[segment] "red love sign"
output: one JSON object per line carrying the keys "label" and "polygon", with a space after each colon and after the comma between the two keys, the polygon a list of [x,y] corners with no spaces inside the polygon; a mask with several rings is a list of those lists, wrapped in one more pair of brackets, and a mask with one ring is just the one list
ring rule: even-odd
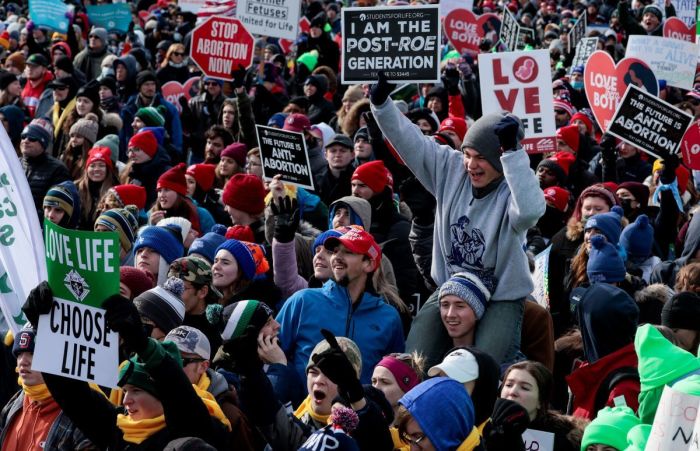
{"label": "red love sign", "polygon": [[619,61],[617,65],[607,52],[600,50],[592,54],[586,64],[584,74],[584,80],[586,96],[597,121],[602,130],[606,132],[618,105],[618,102],[622,99],[629,83],[633,83],[639,87],[654,95],[658,95],[658,82],[653,72],[646,63],[636,58],[625,58]]}
{"label": "red love sign", "polygon": [[695,170],[700,170],[700,119],[691,124],[689,128],[686,131],[681,142],[680,146],[682,154],[682,159],[689,168]]}
{"label": "red love sign", "polygon": [[670,17],[664,22],[663,29],[663,36],[666,37],[690,42],[694,42],[695,36],[695,23],[689,27],[680,19],[676,17]]}
{"label": "red love sign", "polygon": [[161,89],[163,97],[169,102],[173,104],[181,114],[181,107],[179,101],[180,97],[185,97],[189,102],[189,99],[199,94],[199,83],[200,77],[196,77],[193,77],[186,81],[184,85],[183,85],[176,81],[172,81],[164,84]]}
{"label": "red love sign", "polygon": [[443,24],[446,36],[455,49],[461,54],[465,52],[479,53],[479,45],[483,37],[488,37],[494,45],[497,45],[501,22],[500,18],[495,14],[489,13],[477,16],[470,10],[458,8],[451,11],[444,19]]}

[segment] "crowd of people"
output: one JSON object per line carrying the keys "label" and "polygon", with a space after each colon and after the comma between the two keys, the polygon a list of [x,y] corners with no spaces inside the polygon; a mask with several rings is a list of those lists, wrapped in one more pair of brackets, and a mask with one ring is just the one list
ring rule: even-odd
{"label": "crowd of people", "polygon": [[[133,2],[133,23],[125,34],[92,25],[82,3],[77,1],[65,35],[33,24],[26,5],[4,1],[0,10],[0,118],[24,170],[38,217],[68,229],[118,233],[120,249],[120,293],[104,300],[106,324],[120,335],[119,387],[104,387],[31,369],[35,346],[39,317],[52,309],[52,288],[44,281],[30,292],[23,309],[29,324],[5,340],[0,379],[0,445],[3,450],[266,450],[526,450],[522,434],[528,429],[553,434],[554,450],[643,450],[665,386],[700,396],[700,252],[699,177],[676,154],[659,159],[605,133],[592,114],[583,83],[584,66],[574,66],[567,33],[585,12],[598,48],[619,61],[631,34],[660,36],[665,19],[676,14],[671,0],[664,9],[649,0],[478,0],[475,13],[509,11],[535,34],[524,46],[550,50],[557,148],[552,154],[525,153],[521,119],[509,112],[484,114],[477,55],[457,53],[445,39],[442,43],[441,82],[394,86],[381,71],[375,84],[341,85],[341,1],[303,0],[301,8],[310,25],[286,53],[278,39],[256,36],[253,67],[236,67],[229,82],[205,76],[188,56],[197,16],[169,0]],[[315,189],[306,189],[264,174],[256,124],[303,134]],[[659,82],[659,97],[696,117],[700,116],[700,75],[690,92]],[[200,76],[192,91],[170,103],[160,90],[167,82],[185,83]],[[480,42],[483,51],[503,51],[488,35]],[[385,6],[376,0],[359,0],[351,6]],[[387,0],[386,6],[404,7],[408,1]]]}

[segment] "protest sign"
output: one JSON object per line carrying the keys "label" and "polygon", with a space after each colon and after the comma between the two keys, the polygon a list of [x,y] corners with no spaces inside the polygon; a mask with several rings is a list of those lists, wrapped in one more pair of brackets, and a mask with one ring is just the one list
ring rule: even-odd
{"label": "protest sign", "polygon": [[463,9],[471,11],[473,10],[473,0],[442,0],[439,2],[440,10],[440,17],[444,18],[454,10],[457,9]]}
{"label": "protest sign", "polygon": [[35,206],[27,179],[13,146],[4,128],[0,126],[0,308],[11,330],[16,334],[27,321],[20,309],[31,289],[47,278],[43,249],[43,238]]}
{"label": "protest sign", "polygon": [[313,190],[313,178],[306,145],[303,134],[260,125],[256,125],[259,146],[264,178],[268,180],[280,173],[282,181]]}
{"label": "protest sign", "polygon": [[535,30],[530,28],[521,27],[519,31],[518,39],[517,44],[517,49],[520,50],[524,49],[528,44],[534,47],[535,39]]}
{"label": "protest sign", "polygon": [[553,433],[532,429],[526,429],[522,436],[526,451],[554,451],[554,435]]}
{"label": "protest sign", "polygon": [[[290,53],[292,46],[296,37],[293,39],[286,39],[282,38],[277,41],[282,51],[286,54]],[[304,16],[302,16],[298,24],[298,34],[304,33],[308,33],[310,28],[310,23],[309,19]]]}
{"label": "protest sign", "polygon": [[692,437],[697,416],[700,397],[686,394],[678,391],[669,386],[665,386],[655,415],[645,450],[661,451],[672,450],[687,450]]}
{"label": "protest sign", "polygon": [[573,27],[568,34],[567,52],[570,53],[575,49],[578,43],[585,37],[587,24],[587,13],[585,9],[582,14],[577,20]]}
{"label": "protest sign", "polygon": [[301,6],[299,0],[276,0],[271,2],[262,0],[238,0],[236,11],[236,16],[246,27],[251,33],[273,37],[282,38],[293,40],[296,38]]}
{"label": "protest sign", "polygon": [[513,51],[517,49],[518,38],[520,31],[520,26],[515,18],[510,11],[506,8],[503,13],[502,25],[500,29],[499,38],[501,42],[509,51]]}
{"label": "protest sign", "polygon": [[585,92],[592,110],[599,125],[603,131],[607,130],[619,102],[626,90],[628,85],[633,81],[644,86],[647,91],[655,95],[658,93],[658,83],[652,71],[644,61],[636,58],[624,58],[616,64],[607,52],[601,50],[593,52],[585,66],[584,77]]}
{"label": "protest sign", "polygon": [[164,84],[161,88],[161,92],[164,98],[175,106],[181,114],[182,107],[179,100],[182,96],[187,100],[197,96],[199,92],[199,83],[200,77],[193,77],[186,81],[184,85],[176,81],[171,81]]}
{"label": "protest sign", "polygon": [[481,40],[487,36],[491,41],[493,46],[497,44],[497,40],[500,30],[501,22],[499,17],[495,14],[490,13],[476,16],[472,11],[460,8],[452,11],[445,18],[443,24],[446,36],[454,48],[461,54],[465,52],[479,53]]}
{"label": "protest sign", "polygon": [[46,27],[61,33],[66,33],[69,25],[69,21],[65,14],[74,8],[59,0],[29,0],[29,17],[37,27]]}
{"label": "protest sign", "polygon": [[668,103],[638,88],[635,84],[630,84],[614,116],[607,132],[659,158],[664,159],[670,154],[678,153],[681,141],[692,120],[690,115]]}
{"label": "protest sign", "polygon": [[441,30],[439,18],[439,5],[413,5],[409,7],[342,8],[342,84],[356,84],[376,81],[379,72],[383,71],[389,80],[405,82],[438,82],[439,76]]}
{"label": "protest sign", "polygon": [[45,253],[49,284],[55,297],[51,312],[40,317],[37,334],[37,340],[32,369],[111,387],[116,387],[119,360],[118,349],[119,343],[118,334],[107,327],[104,310],[97,308],[107,297],[119,293],[119,255],[120,247],[118,234],[111,232],[88,232],[64,229],[45,219]]}
{"label": "protest sign", "polygon": [[584,38],[579,41],[576,47],[575,55],[570,68],[572,69],[578,66],[584,66],[590,57],[597,49],[598,38],[592,37],[594,38]]}
{"label": "protest sign", "polygon": [[556,150],[556,129],[554,117],[552,87],[550,70],[549,53],[546,49],[523,52],[515,52],[480,54],[478,60],[481,78],[480,86],[482,101],[482,109],[484,114],[507,110],[519,117],[525,129],[525,138],[522,143],[527,153],[550,152]]}
{"label": "protest sign", "polygon": [[[675,10],[676,17],[684,22],[688,26],[695,24],[696,0],[671,0]],[[656,0],[656,4],[665,15],[665,0]]]}
{"label": "protest sign", "polygon": [[698,57],[698,51],[695,43],[655,36],[633,35],[629,37],[626,49],[626,57],[642,59],[652,70],[657,79],[665,80],[668,85],[688,90],[692,89]]}
{"label": "protest sign", "polygon": [[206,76],[231,81],[232,77],[232,71],[237,69],[240,64],[247,68],[252,64],[253,56],[253,37],[237,18],[225,17],[211,16],[192,31],[192,43],[190,51],[190,56]]}
{"label": "protest sign", "polygon": [[[536,255],[534,261],[535,268],[532,276],[534,285],[533,296],[538,303],[539,304],[549,310],[550,305],[549,294],[548,272],[549,264],[549,257],[552,246],[548,246],[545,250]],[[544,194],[547,195],[546,189]]]}
{"label": "protest sign", "polygon": [[132,19],[131,9],[128,3],[113,3],[111,4],[87,5],[87,12],[90,23],[96,26],[105,28],[109,31],[115,31],[123,33],[127,32]]}
{"label": "protest sign", "polygon": [[684,163],[691,169],[696,170],[700,170],[700,120],[693,123],[686,131],[681,142],[681,150]]}
{"label": "protest sign", "polygon": [[695,42],[695,31],[696,27],[694,23],[689,26],[685,24],[682,20],[676,17],[671,17],[664,22],[663,29],[663,36],[668,38],[691,42]]}

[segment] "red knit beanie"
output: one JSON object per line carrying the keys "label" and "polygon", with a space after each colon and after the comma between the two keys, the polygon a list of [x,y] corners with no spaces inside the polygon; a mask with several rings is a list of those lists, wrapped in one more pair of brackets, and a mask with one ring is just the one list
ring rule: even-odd
{"label": "red knit beanie", "polygon": [[591,119],[584,113],[580,112],[578,112],[572,116],[569,123],[571,125],[575,125],[573,121],[579,120],[583,122],[586,126],[587,130],[587,133],[592,133],[593,129],[593,123]]}
{"label": "red knit beanie", "polygon": [[158,143],[154,134],[150,130],[136,133],[129,141],[128,148],[136,147],[140,149],[144,152],[151,158],[155,156],[158,147]]}
{"label": "red knit beanie", "polygon": [[186,174],[192,176],[196,181],[196,182],[204,192],[210,191],[213,185],[215,178],[215,173],[216,165],[210,164],[196,164],[188,167]]}
{"label": "red knit beanie", "polygon": [[359,180],[366,185],[376,194],[381,193],[386,186],[393,187],[393,178],[390,172],[386,168],[382,160],[375,160],[360,165],[354,172],[350,180]]}
{"label": "red knit beanie", "polygon": [[103,162],[109,169],[111,172],[113,169],[113,165],[111,159],[111,151],[108,147],[104,146],[97,146],[89,150],[88,155],[86,162],[85,168],[87,169],[92,163],[99,161]]}
{"label": "red knit beanie", "polygon": [[561,168],[568,177],[570,167],[575,160],[575,156],[568,152],[559,151],[547,159],[551,160],[555,163]]}
{"label": "red knit beanie", "polygon": [[174,191],[183,196],[187,196],[187,184],[185,176],[186,170],[186,166],[184,163],[180,163],[162,174],[157,181],[157,190],[164,188]]}
{"label": "red knit beanie", "polygon": [[247,152],[248,150],[246,145],[242,143],[234,142],[222,150],[220,157],[225,157],[232,158],[238,165],[241,169],[245,167],[246,161]]}
{"label": "red knit beanie", "polygon": [[147,198],[146,190],[144,187],[130,184],[116,186],[110,189],[118,198],[124,206],[129,205],[134,205],[144,210]]}
{"label": "red knit beanie", "polygon": [[557,131],[557,138],[562,140],[572,149],[574,153],[578,152],[579,142],[579,133],[577,125],[569,125],[559,128]]}
{"label": "red knit beanie", "polygon": [[227,228],[225,235],[225,239],[234,239],[240,241],[250,242],[254,242],[255,238],[254,233],[250,226],[235,225]]}
{"label": "red knit beanie", "polygon": [[256,215],[262,213],[265,207],[264,200],[266,192],[261,179],[256,176],[249,174],[239,174],[234,175],[225,185],[222,198],[225,205],[247,213],[252,215]]}
{"label": "red knit beanie", "polygon": [[120,282],[125,284],[130,290],[132,299],[138,296],[148,290],[154,288],[155,284],[151,274],[143,270],[134,267],[122,266],[120,269]]}

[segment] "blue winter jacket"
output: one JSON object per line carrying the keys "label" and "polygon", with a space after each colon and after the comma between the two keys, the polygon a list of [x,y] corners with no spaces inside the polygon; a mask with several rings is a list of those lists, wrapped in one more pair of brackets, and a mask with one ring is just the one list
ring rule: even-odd
{"label": "blue winter jacket", "polygon": [[352,339],[358,346],[362,355],[361,383],[365,384],[370,383],[374,367],[385,354],[404,351],[404,339],[402,326],[397,310],[388,304],[380,296],[365,292],[362,298],[353,306],[346,288],[329,279],[322,288],[301,290],[288,298],[277,316],[277,320],[281,325],[279,337],[280,345],[302,380],[306,381],[306,368],[312,351],[316,344],[323,340],[321,328],[328,329],[337,336],[342,336]]}

